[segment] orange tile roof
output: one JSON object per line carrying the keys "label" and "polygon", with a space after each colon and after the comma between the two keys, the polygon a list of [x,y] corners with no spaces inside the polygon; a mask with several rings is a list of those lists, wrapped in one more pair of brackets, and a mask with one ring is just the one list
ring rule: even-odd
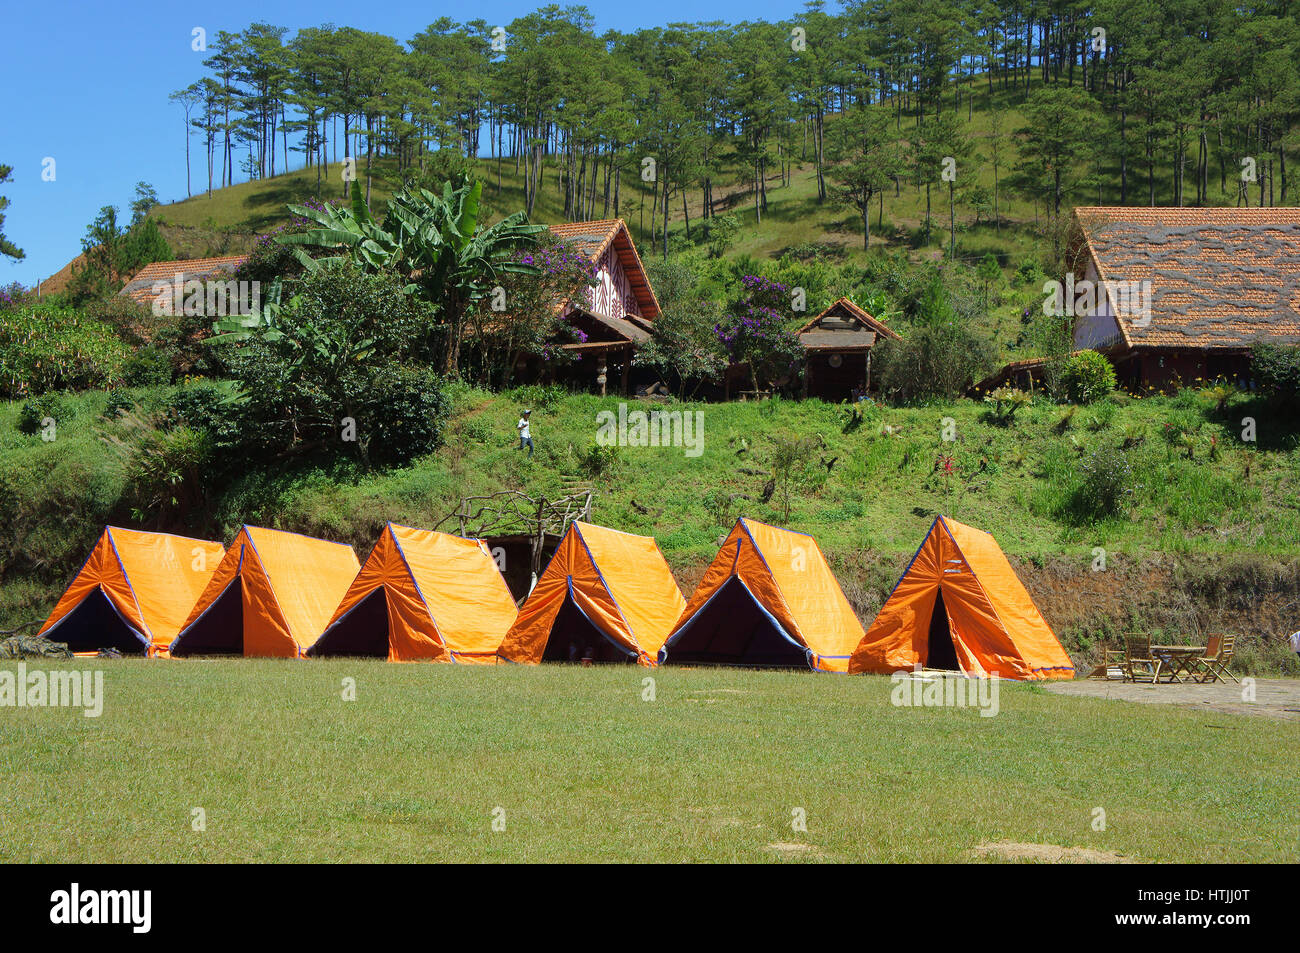
{"label": "orange tile roof", "polygon": [[128,281],[120,293],[143,304],[150,304],[154,299],[153,286],[158,283],[175,281],[177,274],[182,275],[181,281],[208,279],[218,275],[227,275],[232,273],[248,259],[246,255],[157,262],[147,265]]}
{"label": "orange tile roof", "polygon": [[[1144,324],[1135,313],[1120,313],[1118,323],[1125,346],[1173,348],[1243,348],[1258,339],[1300,340],[1300,208],[1204,208],[1076,207],[1079,246],[1092,258],[1103,281],[1151,281],[1150,321]],[[1082,278],[1081,269],[1075,265],[1075,280]]]}
{"label": "orange tile roof", "polygon": [[548,226],[550,231],[561,240],[573,243],[595,263],[612,243],[616,245],[616,250],[630,286],[637,300],[641,318],[655,319],[660,313],[659,305],[625,221],[620,219],[564,223]]}

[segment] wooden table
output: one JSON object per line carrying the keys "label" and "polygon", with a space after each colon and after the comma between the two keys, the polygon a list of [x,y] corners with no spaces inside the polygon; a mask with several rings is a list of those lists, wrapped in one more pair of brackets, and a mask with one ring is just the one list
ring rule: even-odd
{"label": "wooden table", "polygon": [[1171,682],[1182,682],[1185,677],[1195,680],[1195,661],[1205,655],[1206,646],[1172,645],[1151,645],[1150,651],[1153,658],[1160,662],[1160,674],[1167,674]]}

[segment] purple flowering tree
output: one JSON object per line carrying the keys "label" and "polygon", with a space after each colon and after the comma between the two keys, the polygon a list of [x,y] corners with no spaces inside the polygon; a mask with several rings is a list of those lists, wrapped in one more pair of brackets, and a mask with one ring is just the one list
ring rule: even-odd
{"label": "purple flowering tree", "polygon": [[469,314],[470,338],[479,359],[479,380],[484,385],[508,386],[514,369],[521,356],[536,355],[547,361],[559,362],[577,359],[562,347],[569,342],[584,343],[588,336],[563,316],[561,306],[566,299],[576,299],[597,280],[596,268],[591,259],[574,245],[551,238],[533,247],[514,250],[510,260],[534,271],[501,271],[497,287],[475,303]]}
{"label": "purple flowering tree", "polygon": [[795,333],[789,328],[790,320],[783,312],[790,302],[790,289],[785,285],[760,276],[747,275],[742,278],[743,297],[733,303],[728,314],[717,326],[715,330],[731,361],[749,365],[755,388],[761,390],[786,382],[799,373],[806,351]]}

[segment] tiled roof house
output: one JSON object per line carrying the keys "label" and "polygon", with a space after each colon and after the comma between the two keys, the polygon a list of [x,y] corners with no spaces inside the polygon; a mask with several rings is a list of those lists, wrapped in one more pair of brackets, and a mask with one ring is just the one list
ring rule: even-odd
{"label": "tiled roof house", "polygon": [[1096,307],[1075,318],[1075,346],[1103,351],[1115,365],[1121,382],[1131,387],[1162,387],[1178,382],[1225,377],[1245,383],[1249,376],[1249,349],[1256,342],[1300,343],[1300,208],[1161,208],[1077,207],[1067,268],[1076,279],[1098,283]]}

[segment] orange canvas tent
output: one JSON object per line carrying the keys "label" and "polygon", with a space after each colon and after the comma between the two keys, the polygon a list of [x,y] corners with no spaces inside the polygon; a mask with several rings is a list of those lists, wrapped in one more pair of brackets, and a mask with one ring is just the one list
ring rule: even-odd
{"label": "orange canvas tent", "polygon": [[380,656],[392,661],[494,662],[500,642],[518,615],[513,598],[484,542],[400,525],[389,522],[319,640],[305,653],[310,656]]}
{"label": "orange canvas tent", "polygon": [[91,652],[110,647],[127,654],[163,655],[226,552],[219,542],[107,526],[38,634],[67,644],[75,652]]}
{"label": "orange canvas tent", "polygon": [[992,535],[939,515],[857,649],[850,663],[849,672],[890,673],[918,666],[1014,679],[1070,679],[1074,674],[1073,664],[1014,572]]}
{"label": "orange canvas tent", "polygon": [[508,661],[533,664],[543,661],[576,661],[585,657],[600,661],[631,661],[653,666],[657,651],[686,603],[654,539],[581,522],[573,522],[502,643],[497,655]]}
{"label": "orange canvas tent", "polygon": [[238,654],[250,657],[299,657],[302,651],[316,641],[360,569],[357,557],[350,546],[277,530],[243,526],[171,645],[172,656],[207,654]]}
{"label": "orange canvas tent", "polygon": [[660,661],[679,663],[729,664],[752,666],[809,666],[815,670],[845,672],[854,647],[862,639],[863,629],[813,537],[741,518],[725,541],[660,652]]}

